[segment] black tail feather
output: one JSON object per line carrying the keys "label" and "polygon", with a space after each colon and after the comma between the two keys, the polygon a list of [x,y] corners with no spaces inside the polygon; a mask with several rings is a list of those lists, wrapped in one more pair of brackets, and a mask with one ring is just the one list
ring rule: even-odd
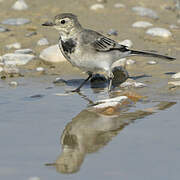
{"label": "black tail feather", "polygon": [[138,55],[150,57],[155,57],[168,60],[171,61],[175,60],[177,58],[173,57],[167,56],[154,53],[150,52],[142,51],[130,50],[132,55]]}

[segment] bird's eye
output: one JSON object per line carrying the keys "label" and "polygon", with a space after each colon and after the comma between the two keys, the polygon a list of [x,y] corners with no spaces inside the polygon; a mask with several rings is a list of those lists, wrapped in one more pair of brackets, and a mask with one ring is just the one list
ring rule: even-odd
{"label": "bird's eye", "polygon": [[66,21],[65,20],[61,20],[61,24],[65,24]]}

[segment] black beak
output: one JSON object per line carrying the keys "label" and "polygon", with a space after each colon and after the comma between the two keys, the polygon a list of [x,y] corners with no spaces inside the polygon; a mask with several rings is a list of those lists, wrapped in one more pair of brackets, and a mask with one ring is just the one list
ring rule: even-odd
{"label": "black beak", "polygon": [[52,26],[56,25],[52,22],[46,22],[41,25],[43,26]]}

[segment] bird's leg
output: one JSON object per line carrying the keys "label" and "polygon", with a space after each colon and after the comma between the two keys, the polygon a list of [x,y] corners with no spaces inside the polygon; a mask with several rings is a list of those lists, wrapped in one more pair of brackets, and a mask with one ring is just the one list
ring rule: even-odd
{"label": "bird's leg", "polygon": [[112,72],[110,71],[108,74],[109,85],[108,86],[108,92],[111,92],[112,86],[112,81],[114,76]]}
{"label": "bird's leg", "polygon": [[80,92],[81,87],[92,77],[92,73],[90,72],[88,72],[88,76],[89,74],[88,78],[87,78],[81,83],[79,87],[74,90],[70,91],[73,92]]}

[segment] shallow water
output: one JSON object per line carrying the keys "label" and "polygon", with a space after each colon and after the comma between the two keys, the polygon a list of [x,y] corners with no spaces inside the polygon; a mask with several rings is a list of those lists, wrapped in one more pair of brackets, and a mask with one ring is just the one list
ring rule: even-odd
{"label": "shallow water", "polygon": [[[1,150],[0,157],[0,177],[5,180],[16,179],[25,179],[36,176],[42,179],[77,179],[81,178],[92,179],[110,179],[155,179],[178,179],[180,176],[179,165],[180,157],[179,130],[180,122],[178,117],[180,108],[179,101],[174,101],[154,102],[150,101],[138,102],[129,106],[118,117],[110,116],[102,116],[87,110],[89,102],[77,94],[65,96],[56,96],[57,93],[64,93],[64,90],[73,87],[61,86],[55,86],[52,84],[53,76],[46,77],[42,77],[36,78],[23,78],[18,82],[22,85],[15,88],[8,87],[4,81],[4,88],[1,88],[0,107],[1,118],[0,123]],[[108,97],[106,93],[100,93],[94,94],[91,88],[87,85],[83,90],[83,94],[89,96],[92,101]],[[68,157],[67,151],[63,154],[62,146],[60,140],[61,135],[63,137],[61,142],[72,148],[72,156]],[[62,159],[57,161],[65,164],[64,168],[56,166],[57,167],[44,165],[53,163],[58,159]],[[68,134],[74,134],[74,138],[68,137]],[[67,175],[72,170],[73,174]]]}

